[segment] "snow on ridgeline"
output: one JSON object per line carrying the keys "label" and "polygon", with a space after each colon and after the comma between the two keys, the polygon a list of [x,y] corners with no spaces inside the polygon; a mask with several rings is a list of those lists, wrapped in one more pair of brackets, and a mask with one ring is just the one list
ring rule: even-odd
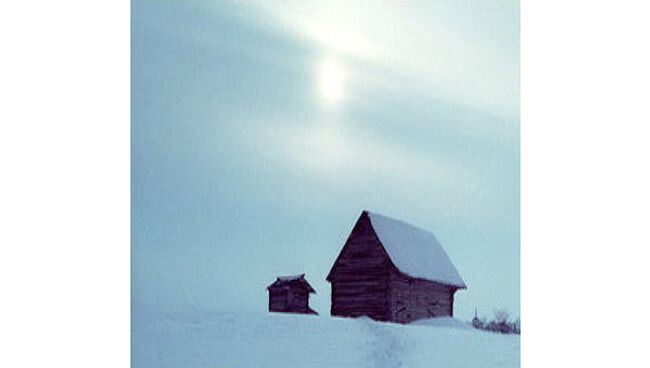
{"label": "snow on ridgeline", "polygon": [[209,310],[132,305],[132,364],[133,368],[146,367],[378,367],[519,367],[519,336],[495,334],[471,329],[463,322],[450,318],[419,321],[412,325],[404,325],[376,322],[366,318],[352,319],[320,316],[242,312],[224,312]]}
{"label": "snow on ridgeline", "polygon": [[402,272],[412,277],[421,278],[466,289],[466,284],[454,266],[440,243],[432,233],[402,221],[375,213],[368,212],[369,218],[377,236],[397,268]]}

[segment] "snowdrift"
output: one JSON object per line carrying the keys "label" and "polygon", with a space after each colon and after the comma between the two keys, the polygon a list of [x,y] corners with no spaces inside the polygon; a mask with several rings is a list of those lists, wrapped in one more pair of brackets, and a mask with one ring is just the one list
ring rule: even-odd
{"label": "snowdrift", "polygon": [[224,312],[191,308],[175,308],[134,305],[132,309],[132,364],[133,368],[148,367],[315,367],[507,367],[519,367],[519,336],[494,334],[469,328],[466,323],[450,318],[420,321],[412,325],[404,325],[376,322],[366,318],[351,319],[322,316],[260,313],[250,312]]}

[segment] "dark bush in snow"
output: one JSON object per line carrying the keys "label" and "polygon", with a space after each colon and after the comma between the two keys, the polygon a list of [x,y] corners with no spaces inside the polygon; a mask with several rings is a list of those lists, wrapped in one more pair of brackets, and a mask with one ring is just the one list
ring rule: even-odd
{"label": "dark bush in snow", "polygon": [[509,320],[509,313],[505,310],[499,309],[495,311],[493,320],[487,322],[483,319],[478,318],[477,314],[472,321],[472,325],[474,328],[504,334],[520,334],[520,318],[518,317],[512,321]]}

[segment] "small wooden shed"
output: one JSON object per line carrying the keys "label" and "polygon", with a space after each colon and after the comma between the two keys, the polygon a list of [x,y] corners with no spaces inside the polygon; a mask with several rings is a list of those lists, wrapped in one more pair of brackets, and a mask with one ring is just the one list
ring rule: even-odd
{"label": "small wooden shed", "polygon": [[335,316],[345,316],[349,317],[366,316],[378,320],[405,323],[409,323],[418,319],[445,316],[453,316],[454,295],[457,290],[466,288],[465,283],[455,268],[444,250],[434,235],[404,222],[377,214],[363,211],[327,276],[327,281],[331,283],[331,314]]}
{"label": "small wooden shed", "polygon": [[294,276],[282,276],[277,278],[267,289],[269,293],[269,312],[299,313],[306,314],[318,314],[309,307],[309,295],[316,292],[307,281],[304,274]]}

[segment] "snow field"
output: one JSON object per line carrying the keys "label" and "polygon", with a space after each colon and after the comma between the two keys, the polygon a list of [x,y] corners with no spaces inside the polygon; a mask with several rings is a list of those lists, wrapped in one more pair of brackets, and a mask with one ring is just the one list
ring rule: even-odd
{"label": "snow field", "polygon": [[331,367],[519,367],[519,336],[494,334],[473,329],[463,322],[450,318],[443,318],[417,322],[411,326],[377,322],[366,318],[353,319],[306,315],[274,314],[259,312],[233,312],[134,305],[132,309],[132,364],[134,368],[149,367]]}

